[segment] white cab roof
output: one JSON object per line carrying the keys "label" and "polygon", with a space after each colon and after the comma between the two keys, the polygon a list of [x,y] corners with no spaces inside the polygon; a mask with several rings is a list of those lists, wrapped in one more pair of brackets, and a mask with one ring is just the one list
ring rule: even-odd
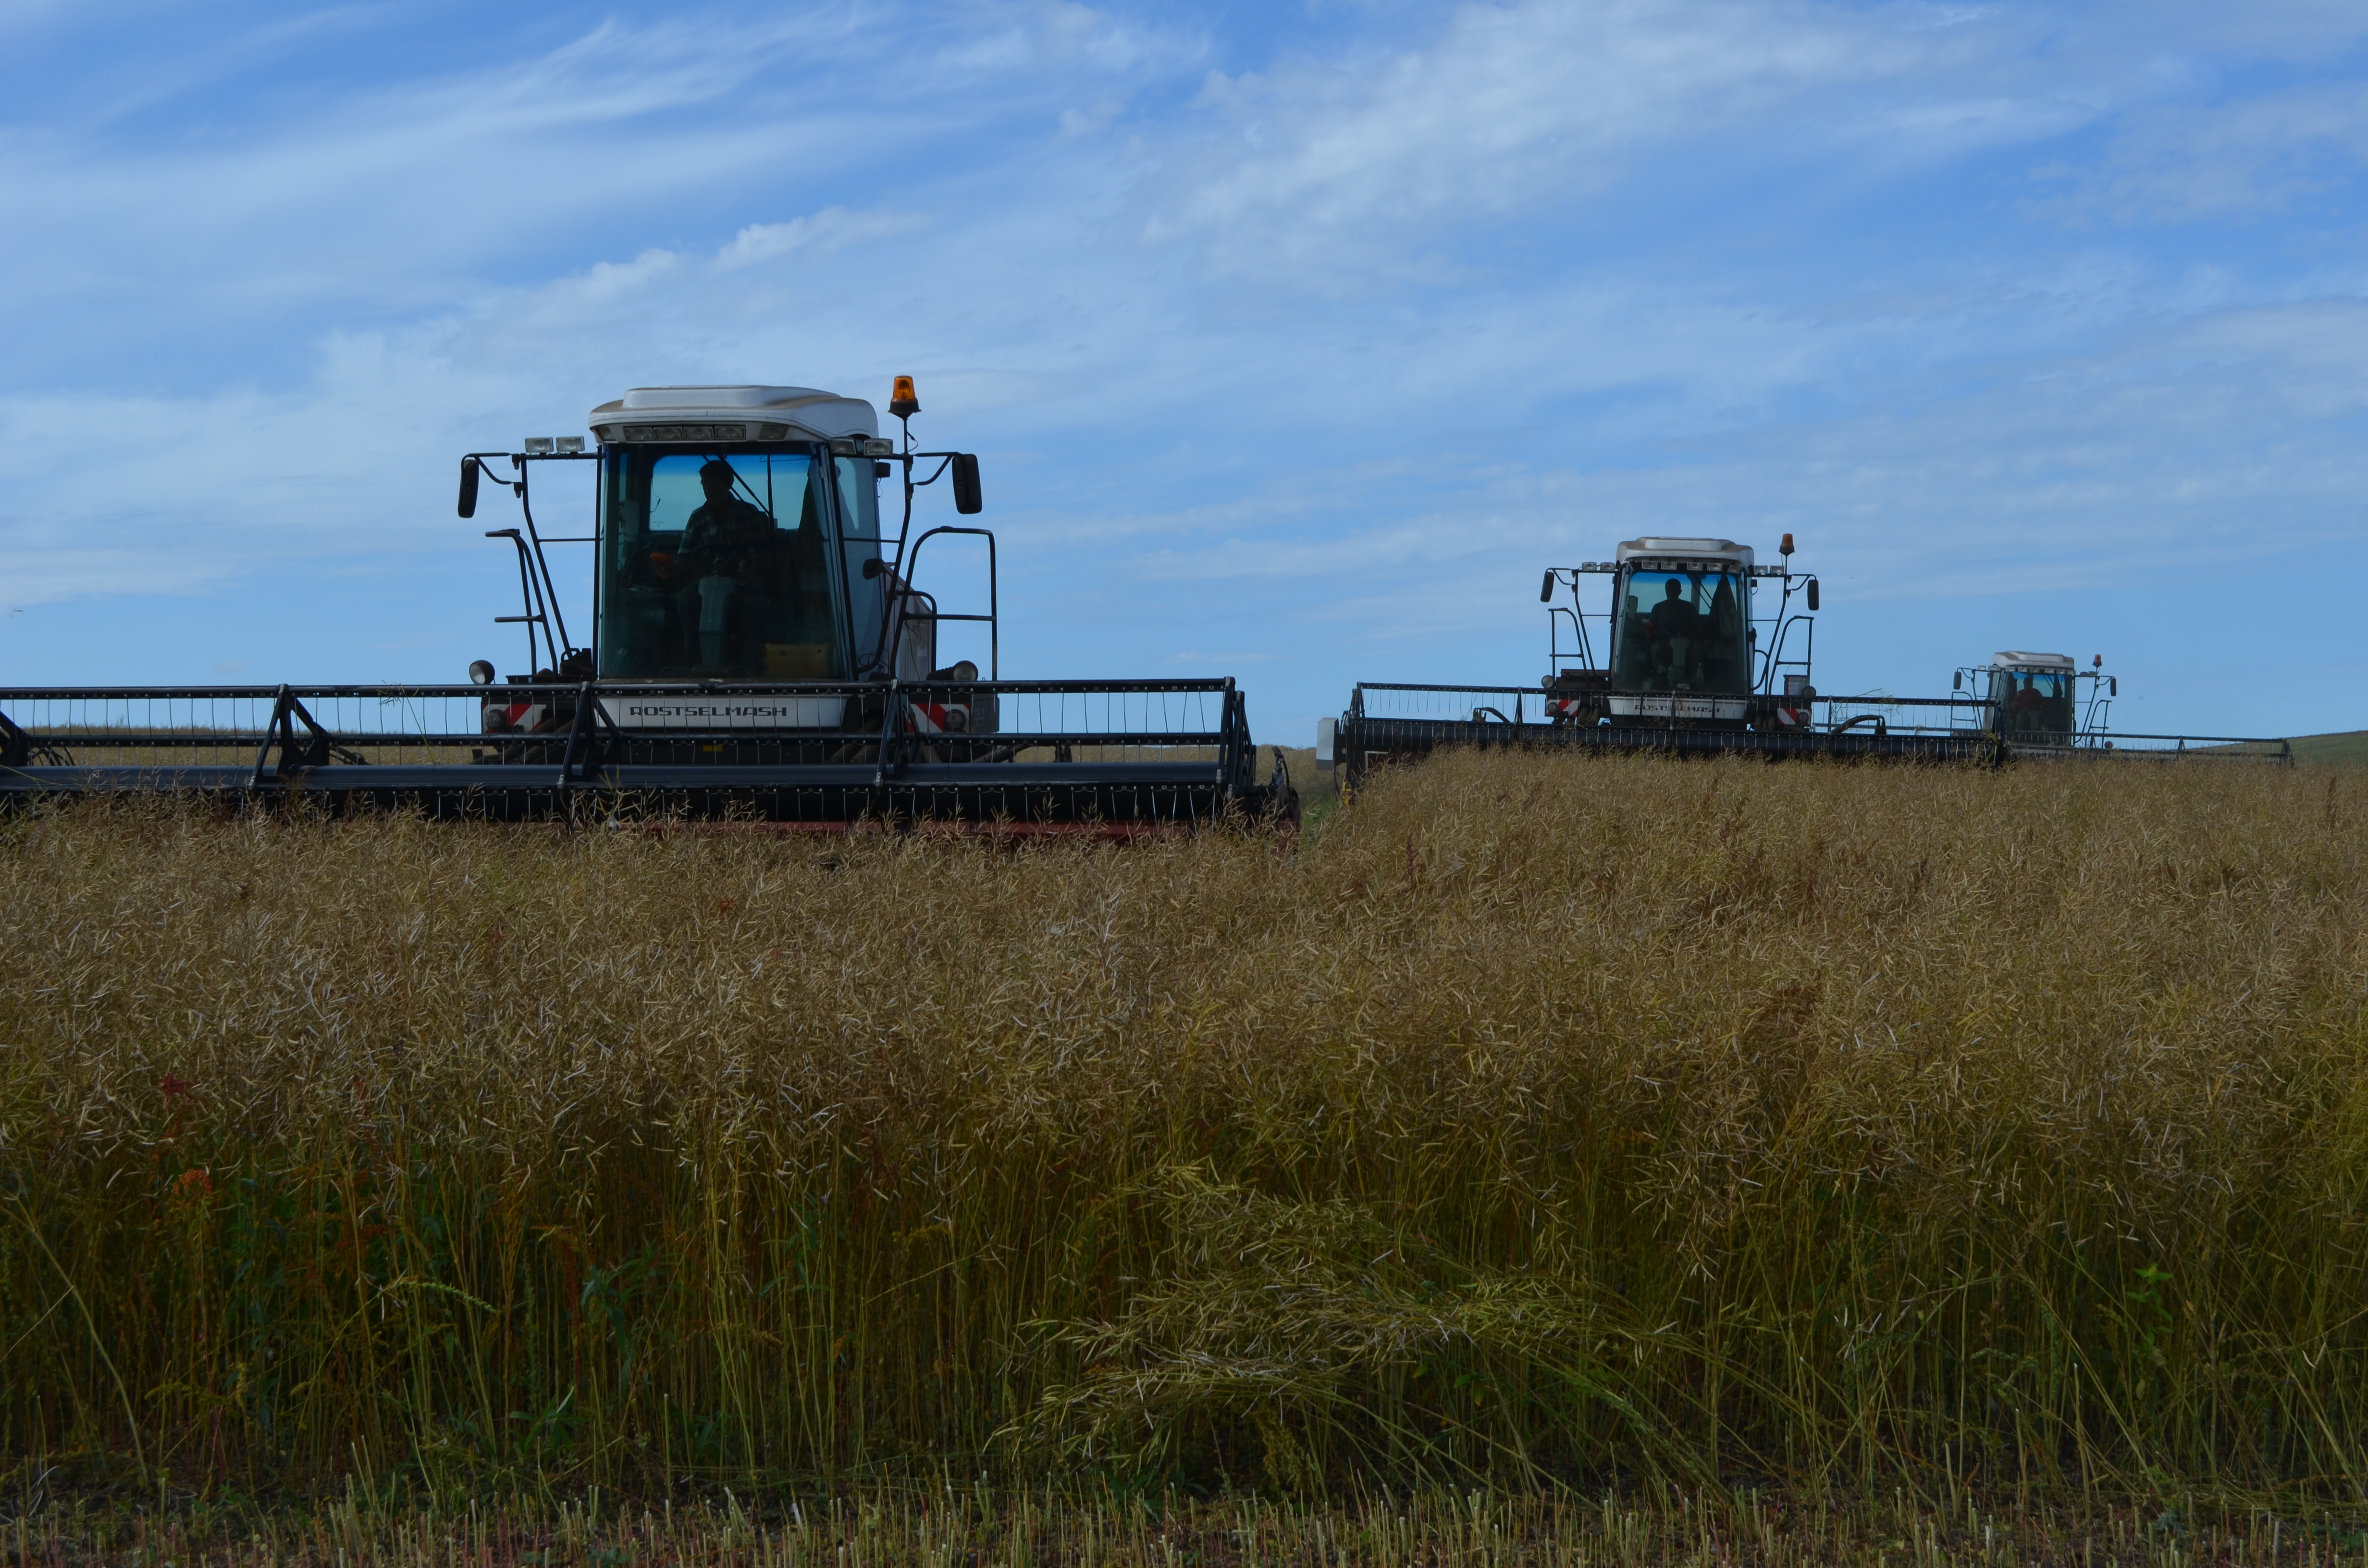
{"label": "white cab roof", "polygon": [[2076,661],[2070,656],[2049,653],[2021,651],[2000,651],[1993,655],[1992,666],[2032,670],[2069,671],[2076,668]]}
{"label": "white cab roof", "polygon": [[1696,561],[1749,568],[1754,562],[1752,549],[1727,540],[1653,536],[1624,541],[1617,547],[1616,561],[1623,564],[1634,557],[1656,561]]}
{"label": "white cab roof", "polygon": [[588,424],[597,438],[604,442],[703,442],[878,437],[878,415],[871,403],[816,389],[793,386],[681,386],[638,388],[592,411]]}

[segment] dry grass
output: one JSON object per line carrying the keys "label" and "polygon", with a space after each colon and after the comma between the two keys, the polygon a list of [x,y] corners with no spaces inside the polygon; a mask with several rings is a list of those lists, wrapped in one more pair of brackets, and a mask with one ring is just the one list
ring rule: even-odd
{"label": "dry grass", "polygon": [[2354,1518],[2169,1506],[1987,1509],[1971,1495],[1918,1502],[1899,1494],[1839,1505],[1742,1495],[1672,1494],[1645,1507],[1611,1496],[1497,1493],[1372,1494],[1315,1504],[1238,1495],[1205,1500],[1060,1486],[1011,1494],[945,1485],[841,1494],[775,1493],[757,1501],[726,1491],[708,1500],[620,1502],[597,1488],[566,1500],[515,1499],[508,1507],[388,1510],[360,1493],[257,1515],[200,1502],[165,1513],[84,1503],[0,1518],[0,1551],[21,1564],[194,1564],[234,1568],[552,1568],[684,1562],[760,1568],[1074,1564],[1085,1568],[1642,1568],[1683,1564],[1710,1568],[1935,1568],[1950,1562],[2090,1568],[2189,1568],[2202,1562],[2237,1568],[2335,1568],[2368,1561],[2368,1534]]}
{"label": "dry grass", "polygon": [[2358,1496],[2368,1474],[2365,983],[2368,980],[2368,777],[2100,766],[1952,771],[1462,756],[1383,781],[1296,846],[1226,835],[1099,849],[218,820],[196,812],[90,808],[0,827],[0,1454],[42,1472],[222,1492],[353,1485],[443,1501],[505,1488],[860,1486],[947,1475],[1310,1496],[1390,1486],[1854,1492]]}

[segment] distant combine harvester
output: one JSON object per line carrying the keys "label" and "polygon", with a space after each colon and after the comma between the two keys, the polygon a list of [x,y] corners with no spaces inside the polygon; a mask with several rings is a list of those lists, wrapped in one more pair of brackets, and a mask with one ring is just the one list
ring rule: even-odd
{"label": "distant combine harvester", "polygon": [[[1947,698],[1825,697],[1814,687],[1812,664],[1818,578],[1793,570],[1793,537],[1783,535],[1776,565],[1759,564],[1750,547],[1725,540],[1648,536],[1618,545],[1613,560],[1546,570],[1540,596],[1549,613],[1549,672],[1536,687],[1359,682],[1343,714],[1318,722],[1316,761],[1353,787],[1376,767],[1452,746],[1548,748],[1578,751],[2002,763],[2010,759],[2197,758],[2291,762],[2292,747],[2285,739],[2109,733],[2105,723],[2118,686],[2098,654],[2085,672],[2066,654],[2014,651],[1956,672]],[[1610,607],[1590,611],[1580,592],[1584,579],[1611,577]]]}

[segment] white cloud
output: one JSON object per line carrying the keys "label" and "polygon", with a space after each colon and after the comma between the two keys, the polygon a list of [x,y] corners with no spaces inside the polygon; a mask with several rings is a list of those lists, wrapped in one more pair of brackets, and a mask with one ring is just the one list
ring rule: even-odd
{"label": "white cloud", "polygon": [[[1196,45],[1063,6],[1022,9],[1030,51],[1004,69],[955,65],[945,53],[962,30],[949,19],[836,6],[758,17],[680,16],[638,27],[611,21],[539,54],[383,81],[185,134],[122,139],[108,127],[151,99],[188,92],[262,48],[246,36],[219,51],[220,62],[110,61],[98,108],[51,125],[0,129],[0,191],[14,212],[40,214],[0,228],[0,257],[12,279],[0,316],[20,357],[40,364],[51,322],[102,302],[111,328],[145,336],[149,351],[298,310],[416,314],[450,309],[582,256],[704,248],[706,233],[752,229],[746,203],[829,209],[809,192],[848,186],[875,192],[917,151],[1024,114],[1048,128],[1085,73],[1102,90]],[[854,243],[884,219],[850,213],[835,243]],[[820,215],[803,241],[834,243]],[[860,90],[830,89],[835,76],[863,83]]]}
{"label": "white cloud", "polygon": [[655,248],[644,251],[629,263],[596,262],[573,290],[576,303],[597,305],[610,303],[621,296],[639,291],[653,281],[675,271],[682,259],[674,252]]}
{"label": "white cloud", "polygon": [[1102,74],[1128,73],[1147,66],[1168,69],[1200,57],[1208,49],[1206,39],[1196,31],[1169,26],[1154,27],[1068,0],[1036,0],[987,13],[992,19],[969,37],[945,50],[941,62],[960,72],[1000,71],[1074,65]]}
{"label": "white cloud", "polygon": [[1379,252],[1428,244],[1427,225],[1548,205],[1612,182],[1641,150],[1670,142],[1698,142],[1818,90],[1900,73],[1918,57],[1905,36],[1830,7],[1611,0],[1583,6],[1536,0],[1525,5],[1458,6],[1434,41],[1383,58],[1303,63],[1258,74],[1210,75],[1201,96],[1212,139],[1188,159],[1144,224],[1145,239],[1201,238],[1220,267],[1261,272],[1295,267],[1331,249]]}
{"label": "white cloud", "polygon": [[925,226],[928,220],[917,215],[880,212],[851,212],[833,205],[807,217],[795,218],[783,222],[746,225],[717,254],[716,264],[722,269],[734,269],[803,249],[825,254],[857,244],[908,233]]}

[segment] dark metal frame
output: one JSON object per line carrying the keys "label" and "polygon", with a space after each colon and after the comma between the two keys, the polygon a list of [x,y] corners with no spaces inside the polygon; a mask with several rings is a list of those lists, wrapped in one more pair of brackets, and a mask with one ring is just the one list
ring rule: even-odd
{"label": "dark metal frame", "polygon": [[960,526],[941,526],[928,529],[912,542],[909,563],[916,567],[921,548],[929,539],[942,535],[963,535],[982,537],[987,541],[989,608],[987,614],[951,613],[937,608],[933,595],[929,597],[931,619],[939,622],[954,620],[987,623],[990,638],[990,679],[999,679],[998,576],[996,538],[990,529]]}
{"label": "dark metal frame", "polygon": [[[1518,721],[1526,688],[1363,681],[1354,688],[1349,705],[1333,731],[1334,765],[1344,785],[1354,789],[1383,763],[1416,759],[1450,747],[1576,750],[1595,753],[1655,752],[1677,756],[1756,755],[1766,757],[1941,762],[1998,766],[2010,760],[2182,757],[2293,765],[2292,744],[2284,739],[2261,737],[2126,735],[2078,745],[2035,744],[1960,726],[1893,725],[1886,711],[1841,716],[1836,710],[1855,707],[1947,709],[1983,705],[1975,699],[1815,698],[1827,709],[1826,724],[1772,730],[1721,730],[1645,724],[1581,726]],[[1470,719],[1412,718],[1368,713],[1368,692],[1459,694],[1470,698],[1510,697],[1517,719],[1508,722],[1498,705],[1475,703]]]}
{"label": "dark metal frame", "polygon": [[[891,460],[901,463],[904,471],[902,517],[894,557],[883,560],[883,566],[901,593],[919,594],[929,601],[931,616],[938,619],[985,620],[989,625],[991,657],[990,678],[999,678],[999,580],[995,537],[990,529],[965,526],[945,526],[926,530],[908,549],[916,493],[944,478],[960,453],[949,450],[913,450],[908,415],[899,415],[904,449]],[[988,616],[948,615],[939,611],[934,597],[918,589],[915,571],[921,544],[938,533],[973,534],[985,537],[988,544]],[[879,670],[892,653],[887,642],[895,616],[883,613],[880,635],[865,669]],[[917,462],[936,458],[937,465],[923,480],[913,477]]]}
{"label": "dark metal frame", "polygon": [[[736,816],[811,824],[939,820],[976,823],[1205,824],[1297,813],[1286,775],[1259,783],[1243,694],[1229,679],[1069,682],[518,683],[499,687],[98,687],[0,691],[0,701],[271,701],[263,727],[136,734],[119,728],[23,730],[1,711],[0,803],[47,797],[166,791],[227,796],[268,804],[302,797],[338,806],[362,803],[507,819],[575,815]],[[930,733],[915,721],[917,708],[993,699],[1007,713],[1030,698],[1212,700],[1216,728],[1182,729],[1142,723],[962,733]],[[564,718],[564,729],[529,734],[396,730],[336,732],[318,722],[306,699],[539,701]],[[840,724],[806,730],[642,729],[620,723],[610,707],[628,699],[842,699]],[[34,765],[32,747],[67,757],[73,748],[211,751],[254,746],[253,766],[213,763]],[[380,748],[469,750],[472,762],[373,762],[363,754]],[[1075,758],[1085,748],[1134,755]]]}
{"label": "dark metal frame", "polygon": [[[489,475],[484,464],[491,458],[504,458],[511,463],[516,478],[495,482],[507,485],[519,503],[525,529],[486,529],[486,539],[508,538],[518,549],[524,612],[517,617],[495,617],[496,624],[523,623],[528,627],[529,669],[536,667],[535,628],[541,627],[550,663],[545,667],[556,671],[567,656],[578,651],[568,635],[544,547],[546,543],[598,543],[597,498],[594,535],[558,537],[547,540],[541,535],[531,513],[529,463],[536,461],[598,461],[607,449],[603,446],[591,451],[539,453],[474,452],[463,454],[463,464],[474,464],[480,477]],[[599,610],[597,569],[594,576],[594,615],[596,642]],[[473,517],[473,503],[465,515]]]}

